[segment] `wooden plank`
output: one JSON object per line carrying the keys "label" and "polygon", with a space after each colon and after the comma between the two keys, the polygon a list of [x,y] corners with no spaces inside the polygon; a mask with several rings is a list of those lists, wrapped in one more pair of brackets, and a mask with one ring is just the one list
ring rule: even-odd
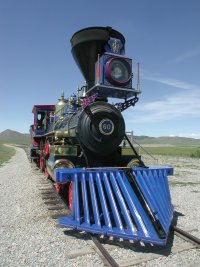
{"label": "wooden plank", "polygon": [[67,258],[69,259],[73,259],[80,256],[86,256],[84,255],[95,253],[95,251],[92,247],[90,248],[86,248],[78,249],[71,251],[67,254]]}

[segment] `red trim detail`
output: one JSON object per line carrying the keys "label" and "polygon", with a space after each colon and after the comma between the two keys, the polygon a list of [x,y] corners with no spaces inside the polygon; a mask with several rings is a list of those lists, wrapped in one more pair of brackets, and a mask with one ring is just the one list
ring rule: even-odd
{"label": "red trim detail", "polygon": [[58,192],[59,194],[59,192],[61,188],[59,184],[57,183],[54,184],[57,194]]}
{"label": "red trim detail", "polygon": [[68,196],[69,208],[72,212],[73,198],[73,185],[71,181],[69,184]]}
{"label": "red trim detail", "polygon": [[44,152],[47,158],[48,156],[49,158],[50,151],[50,147],[49,143],[46,143],[45,145]]}
{"label": "red trim detail", "polygon": [[40,157],[40,168],[42,171],[44,159],[43,157]]}
{"label": "red trim detail", "polygon": [[98,84],[100,81],[100,77],[101,73],[100,68],[100,55],[98,54],[97,68],[96,71],[96,80]]}
{"label": "red trim detail", "polygon": [[33,145],[38,146],[38,142],[34,140],[33,141]]}

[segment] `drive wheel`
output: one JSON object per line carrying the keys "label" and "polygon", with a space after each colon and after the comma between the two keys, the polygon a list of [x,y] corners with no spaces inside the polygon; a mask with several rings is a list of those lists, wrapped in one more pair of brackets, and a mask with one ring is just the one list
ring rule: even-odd
{"label": "drive wheel", "polygon": [[127,165],[128,168],[137,167],[141,166],[141,162],[137,159],[132,159]]}
{"label": "drive wheel", "polygon": [[42,173],[43,172],[45,171],[46,163],[44,158],[42,157],[40,157],[39,162],[39,167]]}

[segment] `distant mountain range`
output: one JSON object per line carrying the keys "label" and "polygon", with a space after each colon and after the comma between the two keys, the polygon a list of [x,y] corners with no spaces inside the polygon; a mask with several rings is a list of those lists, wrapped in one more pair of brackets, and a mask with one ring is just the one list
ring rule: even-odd
{"label": "distant mountain range", "polygon": [[162,145],[167,146],[165,145],[172,146],[199,146],[200,148],[200,139],[189,138],[185,137],[180,137],[172,136],[174,137],[168,136],[155,137],[141,136],[134,136],[134,140],[138,143],[142,145],[149,145],[147,144],[156,145]]}
{"label": "distant mountain range", "polygon": [[[135,142],[141,145],[147,145],[174,146],[193,146],[200,147],[200,139],[196,139],[183,137],[171,137],[167,136],[159,137],[139,136],[134,136],[133,138]],[[25,133],[25,134],[15,131],[8,129],[0,133],[0,142],[6,143],[25,144],[29,144],[30,137],[29,134]]]}
{"label": "distant mountain range", "polygon": [[29,144],[30,135],[25,133],[25,134],[15,131],[8,129],[0,133],[0,142],[4,143],[8,143],[23,144]]}

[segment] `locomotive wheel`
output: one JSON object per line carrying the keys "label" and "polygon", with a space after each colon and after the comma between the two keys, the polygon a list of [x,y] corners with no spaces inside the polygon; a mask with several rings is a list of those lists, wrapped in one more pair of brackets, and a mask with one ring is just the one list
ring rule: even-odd
{"label": "locomotive wheel", "polygon": [[44,151],[44,155],[46,156],[44,156],[47,160],[49,158],[50,152],[50,146],[49,142],[46,142],[45,144]]}
{"label": "locomotive wheel", "polygon": [[132,167],[137,167],[141,166],[141,162],[137,159],[132,159],[127,165],[127,167],[131,168]]}
{"label": "locomotive wheel", "polygon": [[47,179],[50,179],[51,177],[47,170],[46,164],[46,160],[45,163],[45,167],[44,172]]}
{"label": "locomotive wheel", "polygon": [[64,184],[61,184],[55,183],[56,192],[59,194],[66,204],[68,208],[70,211],[71,212],[72,212],[73,200],[73,184],[72,182],[68,182]]}
{"label": "locomotive wheel", "polygon": [[[73,184],[72,182],[68,182],[59,187],[59,193],[66,203],[70,211],[72,211],[73,197]],[[55,164],[54,169],[59,168],[65,168],[69,169],[71,168],[75,168],[74,164],[70,161],[66,159],[60,159],[55,162]]]}
{"label": "locomotive wheel", "polygon": [[39,162],[39,167],[43,173],[45,171],[46,163],[44,158],[42,157],[40,157]]}
{"label": "locomotive wheel", "polygon": [[[73,182],[69,182],[67,186],[68,188],[68,206],[70,211],[72,212],[73,206]],[[79,204],[80,216],[83,216],[84,213],[83,208],[83,200],[82,195],[81,184],[79,181]],[[75,201],[77,201],[76,199]]]}

